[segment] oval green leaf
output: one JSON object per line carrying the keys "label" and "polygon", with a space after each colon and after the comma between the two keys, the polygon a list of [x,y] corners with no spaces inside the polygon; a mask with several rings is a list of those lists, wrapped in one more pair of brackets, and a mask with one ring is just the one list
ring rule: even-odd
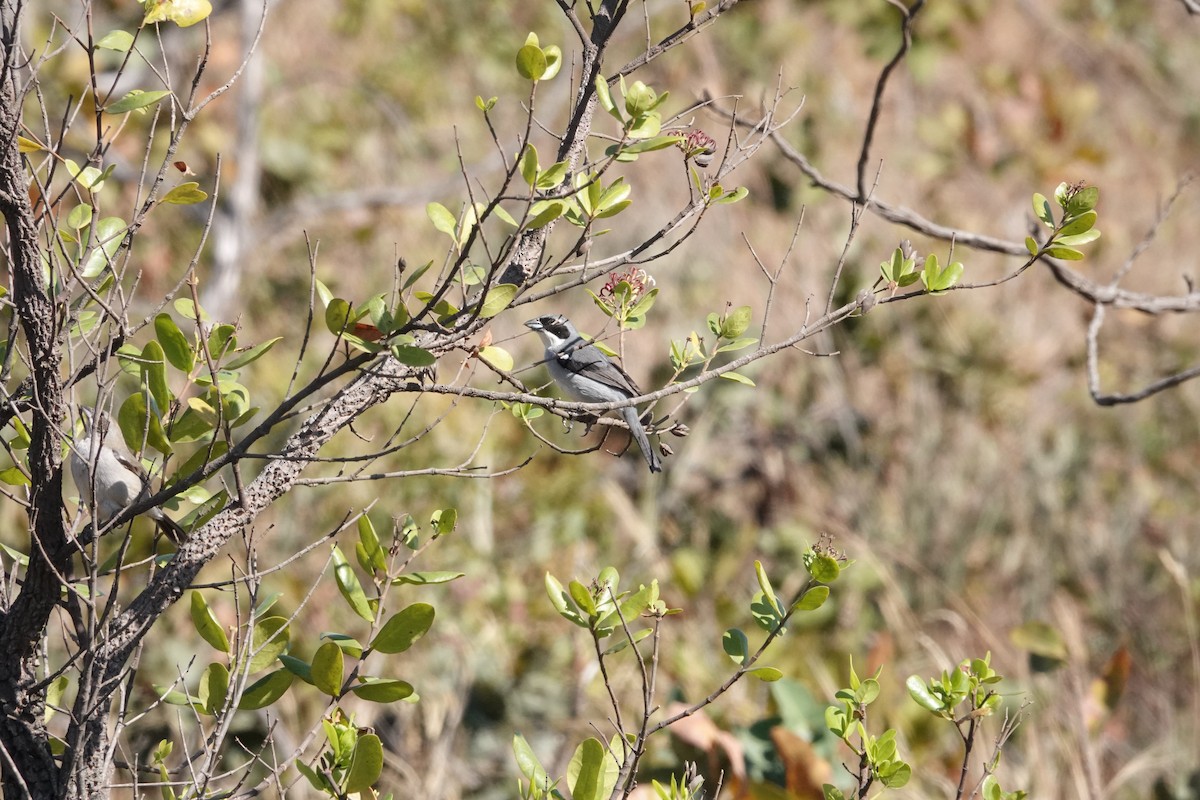
{"label": "oval green leaf", "polygon": [[351,760],[344,787],[346,794],[364,794],[381,777],[383,765],[383,750],[380,738],[374,734],[365,734],[358,737]]}
{"label": "oval green leaf", "polygon": [[398,612],[389,619],[372,642],[371,647],[383,653],[392,654],[403,652],[407,650],[430,629],[434,621],[435,611],[434,606],[424,603],[415,603]]}
{"label": "oval green leaf", "polygon": [[804,593],[798,601],[794,604],[793,609],[800,611],[811,611],[820,608],[825,602],[829,596],[830,590],[828,586],[822,585],[814,586]]}
{"label": "oval green leaf", "polygon": [[340,695],[344,671],[344,656],[341,649],[336,643],[328,642],[320,646],[313,657],[311,665],[311,679],[317,689],[330,696],[336,698]]}
{"label": "oval green leaf", "polygon": [[512,284],[499,284],[488,291],[479,314],[480,318],[491,318],[502,312],[512,301],[516,294],[518,287]]}
{"label": "oval green leaf", "polygon": [[167,360],[171,365],[183,372],[190,373],[195,361],[195,353],[191,343],[176,324],[170,314],[163,312],[155,317],[154,325],[157,338],[162,347]]}
{"label": "oval green leaf", "polygon": [[293,674],[285,669],[280,669],[267,675],[250,685],[243,693],[238,704],[238,708],[244,710],[258,710],[272,705],[283,696],[290,687],[294,678]]}
{"label": "oval green leaf", "polygon": [[361,585],[351,566],[340,549],[335,544],[332,549],[335,575],[335,579],[341,594],[353,611],[368,622],[374,621],[374,616]]}
{"label": "oval green leaf", "polygon": [[535,44],[526,44],[518,51],[515,61],[518,73],[525,79],[535,81],[540,80],[547,71],[548,65],[548,60],[544,51]]}
{"label": "oval green leaf", "polygon": [[190,612],[193,625],[203,640],[215,649],[224,653],[230,653],[230,644],[226,633],[212,612],[201,592],[192,590],[190,601]]}
{"label": "oval green leaf", "polygon": [[371,702],[382,703],[390,703],[405,699],[411,696],[414,690],[411,684],[401,680],[369,678],[358,685],[352,687],[351,691],[360,698]]}

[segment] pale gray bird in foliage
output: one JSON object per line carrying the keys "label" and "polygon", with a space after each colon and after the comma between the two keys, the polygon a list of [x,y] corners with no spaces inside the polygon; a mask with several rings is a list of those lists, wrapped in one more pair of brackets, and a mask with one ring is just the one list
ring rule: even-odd
{"label": "pale gray bird in foliage", "polygon": [[[83,435],[75,439],[69,461],[71,472],[81,497],[82,504],[95,511],[97,526],[102,525],[125,509],[148,496],[150,492],[149,478],[138,459],[129,452],[119,431],[114,429],[110,415],[106,412],[83,407],[81,414],[84,428]],[[143,512],[175,543],[181,542],[185,535],[183,529],[160,508],[155,507]]]}
{"label": "pale gray bird in foliage", "polygon": [[[638,396],[642,393],[628,374],[596,347],[583,338],[568,319],[561,315],[547,315],[527,321],[526,326],[537,332],[545,345],[545,359],[551,376],[572,399],[584,402],[613,402]],[[617,410],[629,428],[643,455],[651,472],[662,471],[661,459],[653,449],[635,407],[629,406]]]}

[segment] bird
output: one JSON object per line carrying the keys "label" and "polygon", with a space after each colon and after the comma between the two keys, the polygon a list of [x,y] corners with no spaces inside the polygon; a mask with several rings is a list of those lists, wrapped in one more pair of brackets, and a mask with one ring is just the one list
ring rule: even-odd
{"label": "bird", "polygon": [[[641,391],[630,376],[617,364],[581,336],[571,322],[564,315],[545,315],[525,322],[525,326],[537,332],[545,346],[545,360],[552,378],[572,399],[584,402],[609,402],[622,400],[642,395]],[[662,470],[661,458],[652,448],[636,408],[628,406],[618,410],[631,432],[651,472],[656,473]]]}
{"label": "bird", "polygon": [[[83,503],[91,509],[98,518],[96,522],[102,525],[133,504],[148,497],[150,493],[150,479],[140,462],[127,449],[119,432],[113,429],[111,416],[105,411],[82,407],[80,414],[83,421],[83,435],[75,438],[70,457],[70,469]],[[179,544],[185,536],[185,531],[160,508],[154,507],[145,512],[174,543]]]}

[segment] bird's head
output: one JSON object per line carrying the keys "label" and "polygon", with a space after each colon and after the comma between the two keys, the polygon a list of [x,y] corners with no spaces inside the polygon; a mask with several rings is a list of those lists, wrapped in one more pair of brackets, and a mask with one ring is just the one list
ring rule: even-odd
{"label": "bird's head", "polygon": [[565,342],[577,335],[576,330],[568,319],[562,315],[545,315],[528,321],[524,324],[539,334],[545,343],[551,347]]}

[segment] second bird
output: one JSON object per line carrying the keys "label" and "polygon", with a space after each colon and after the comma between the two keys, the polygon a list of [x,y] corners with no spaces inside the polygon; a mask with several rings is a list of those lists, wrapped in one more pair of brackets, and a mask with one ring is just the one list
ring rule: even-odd
{"label": "second bird", "polygon": [[[568,319],[561,315],[546,315],[527,321],[526,326],[538,333],[545,346],[546,362],[551,376],[572,399],[584,402],[614,402],[638,396],[642,393],[628,374],[596,347],[583,338]],[[629,406],[617,410],[628,426],[652,473],[662,471],[661,460],[652,447],[635,407]]]}

